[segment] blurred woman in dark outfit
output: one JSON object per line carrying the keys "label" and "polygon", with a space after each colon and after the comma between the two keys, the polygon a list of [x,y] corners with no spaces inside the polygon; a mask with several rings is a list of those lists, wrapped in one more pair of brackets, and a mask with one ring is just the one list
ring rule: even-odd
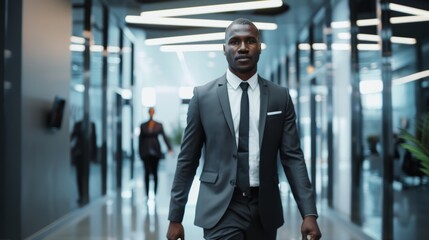
{"label": "blurred woman in dark outfit", "polygon": [[152,106],[149,110],[149,120],[140,126],[139,147],[139,153],[142,160],[144,164],[145,172],[145,189],[147,198],[149,195],[149,177],[152,173],[154,180],[154,192],[156,195],[158,183],[158,168],[159,160],[164,157],[164,154],[162,153],[160,143],[158,137],[161,133],[170,153],[172,149],[170,142],[164,132],[162,124],[153,120],[153,118],[155,111]]}

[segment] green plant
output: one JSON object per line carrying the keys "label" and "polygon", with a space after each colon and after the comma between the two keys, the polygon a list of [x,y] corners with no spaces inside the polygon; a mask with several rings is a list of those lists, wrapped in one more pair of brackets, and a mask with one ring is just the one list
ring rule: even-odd
{"label": "green plant", "polygon": [[417,134],[413,135],[404,129],[401,129],[400,138],[404,139],[406,143],[402,143],[401,146],[405,149],[411,152],[414,156],[414,157],[420,161],[422,166],[421,171],[427,175],[429,175],[429,111],[423,117],[416,125]]}
{"label": "green plant", "polygon": [[183,132],[183,128],[182,128],[180,123],[179,123],[175,126],[173,126],[172,140],[173,140],[172,142],[177,145],[180,145],[182,142]]}

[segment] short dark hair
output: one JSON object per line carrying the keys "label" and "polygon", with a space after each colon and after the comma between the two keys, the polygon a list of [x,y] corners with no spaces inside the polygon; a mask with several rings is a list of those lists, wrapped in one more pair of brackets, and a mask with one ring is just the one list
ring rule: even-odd
{"label": "short dark hair", "polygon": [[[233,25],[250,25],[254,27],[256,30],[257,28],[258,35],[259,37],[259,30],[256,26],[251,20],[244,18],[239,18],[231,22],[229,26],[226,28],[225,33],[227,33]],[[225,37],[227,37],[226,34]],[[225,40],[227,40],[226,38]]]}

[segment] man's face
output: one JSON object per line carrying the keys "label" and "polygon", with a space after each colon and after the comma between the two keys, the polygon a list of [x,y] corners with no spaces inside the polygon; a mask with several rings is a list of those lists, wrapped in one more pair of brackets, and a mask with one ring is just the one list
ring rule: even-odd
{"label": "man's face", "polygon": [[256,73],[257,68],[257,64],[261,51],[261,46],[259,38],[258,30],[254,26],[250,25],[235,24],[228,29],[226,33],[226,41],[224,45],[224,53],[228,62],[231,72],[240,77],[244,77],[244,76],[249,78]]}

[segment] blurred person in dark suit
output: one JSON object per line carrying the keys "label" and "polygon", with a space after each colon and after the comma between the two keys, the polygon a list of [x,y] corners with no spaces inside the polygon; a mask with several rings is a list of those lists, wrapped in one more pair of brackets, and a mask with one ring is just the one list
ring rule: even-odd
{"label": "blurred person in dark suit", "polygon": [[[72,162],[76,167],[76,171],[78,191],[79,197],[78,201],[79,205],[83,205],[89,203],[89,183],[90,165],[90,161],[97,162],[96,130],[95,123],[91,122],[88,130],[84,125],[84,121],[80,120],[75,123],[71,135],[71,156]],[[85,155],[84,148],[86,131],[89,131],[89,136],[88,149],[89,153],[87,158]]]}
{"label": "blurred person in dark suit", "polygon": [[164,154],[161,150],[159,139],[160,134],[163,138],[165,142],[170,153],[173,151],[170,142],[165,133],[163,127],[161,123],[154,120],[153,117],[155,113],[155,109],[151,107],[148,112],[149,112],[149,119],[147,122],[140,124],[139,147],[139,153],[144,165],[145,171],[145,186],[146,196],[149,197],[149,187],[150,175],[153,175],[154,181],[154,192],[156,196],[158,184],[158,167],[160,159],[164,158]]}

